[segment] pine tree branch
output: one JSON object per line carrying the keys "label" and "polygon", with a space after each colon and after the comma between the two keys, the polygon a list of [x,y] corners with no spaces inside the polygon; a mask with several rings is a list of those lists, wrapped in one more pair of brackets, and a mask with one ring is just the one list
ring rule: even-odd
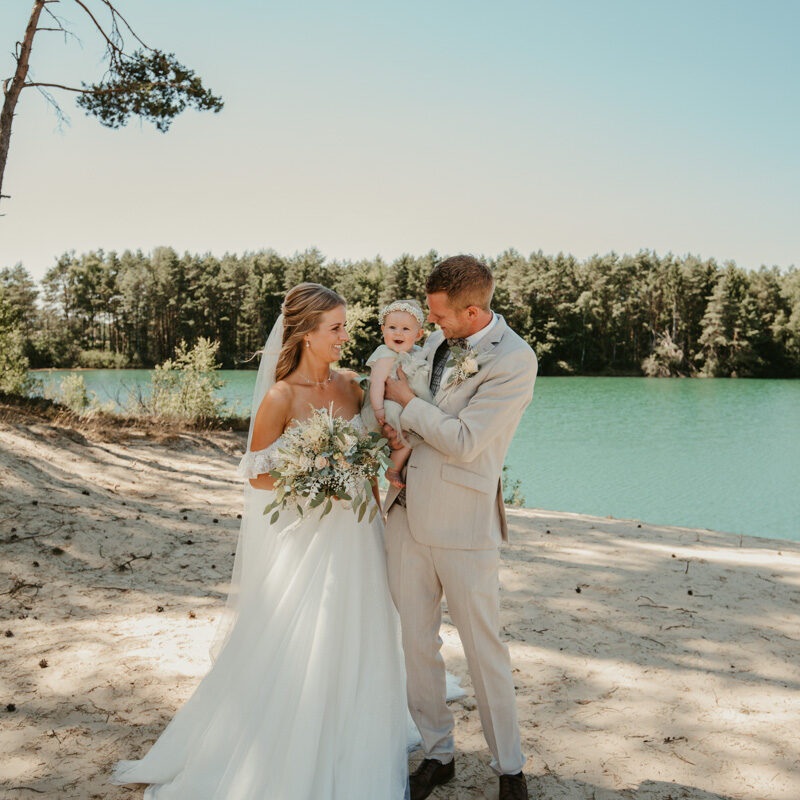
{"label": "pine tree branch", "polygon": [[109,36],[86,5],[80,0],[74,0],[85,12],[91,19],[97,28],[105,39],[110,50],[114,52],[121,52],[122,48],[117,43],[113,42]]}
{"label": "pine tree branch", "polygon": [[92,90],[88,90],[54,83],[36,82],[30,82],[23,84],[23,88],[41,87],[56,88],[79,93],[91,93]]}
{"label": "pine tree branch", "polygon": [[[57,88],[83,94],[109,94],[132,91],[130,85],[121,87],[100,89],[78,88],[55,83],[35,82],[29,82],[24,84],[22,88],[39,87]],[[182,84],[178,82],[150,82],[145,84],[141,84],[137,89],[149,89],[159,87],[180,87]]]}
{"label": "pine tree branch", "polygon": [[125,18],[113,5],[109,0],[101,0],[101,2],[109,8],[113,16],[119,17],[120,19],[131,34],[145,49],[150,50],[154,49],[149,46],[139,37]]}

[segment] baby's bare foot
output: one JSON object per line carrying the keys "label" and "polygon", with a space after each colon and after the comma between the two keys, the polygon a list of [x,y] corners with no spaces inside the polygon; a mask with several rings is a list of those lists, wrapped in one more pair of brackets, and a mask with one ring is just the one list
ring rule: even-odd
{"label": "baby's bare foot", "polygon": [[399,489],[405,488],[405,483],[403,482],[399,471],[393,468],[387,468],[385,475],[388,482],[393,486]]}

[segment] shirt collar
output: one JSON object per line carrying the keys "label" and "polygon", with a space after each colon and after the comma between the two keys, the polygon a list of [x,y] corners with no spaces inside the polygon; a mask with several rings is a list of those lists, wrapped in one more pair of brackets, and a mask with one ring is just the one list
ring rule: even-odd
{"label": "shirt collar", "polygon": [[486,326],[467,338],[468,347],[473,347],[486,335],[490,332],[497,322],[498,317],[496,313],[492,310],[492,318]]}

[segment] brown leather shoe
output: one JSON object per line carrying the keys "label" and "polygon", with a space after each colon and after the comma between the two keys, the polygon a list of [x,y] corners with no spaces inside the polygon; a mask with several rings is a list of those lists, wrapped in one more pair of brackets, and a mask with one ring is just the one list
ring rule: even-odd
{"label": "brown leather shoe", "polygon": [[522,771],[516,774],[506,775],[500,775],[499,800],[528,800],[528,793],[526,779]]}
{"label": "brown leather shoe", "polygon": [[435,759],[424,759],[416,770],[410,777],[410,794],[411,800],[423,800],[429,796],[436,786],[446,783],[454,777],[455,772],[453,759],[446,765]]}

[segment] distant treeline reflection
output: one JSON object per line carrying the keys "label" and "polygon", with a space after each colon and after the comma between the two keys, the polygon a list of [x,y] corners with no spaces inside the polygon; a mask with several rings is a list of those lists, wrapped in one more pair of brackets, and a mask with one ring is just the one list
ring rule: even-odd
{"label": "distant treeline reflection", "polygon": [[[314,281],[333,287],[347,299],[351,341],[344,359],[355,367],[363,363],[379,336],[377,312],[390,299],[412,297],[424,302],[424,278],[441,257],[434,251],[420,257],[405,255],[388,264],[379,258],[355,262],[329,261],[315,249],[287,257],[270,250],[240,255],[182,255],[164,246],[145,256],[142,252],[63,254],[37,287],[22,266],[0,270],[0,292],[24,334],[25,351],[32,367],[108,366],[151,366],[173,356],[181,340],[192,346],[201,336],[219,342],[219,360],[228,368],[241,366],[262,345],[287,289],[301,281]],[[757,272],[744,270],[733,264],[643,251],[633,255],[607,254],[580,261],[570,255],[534,253],[527,257],[510,250],[488,261],[498,279],[494,307],[537,350],[541,374],[617,374],[800,377],[800,271],[763,267]]]}

